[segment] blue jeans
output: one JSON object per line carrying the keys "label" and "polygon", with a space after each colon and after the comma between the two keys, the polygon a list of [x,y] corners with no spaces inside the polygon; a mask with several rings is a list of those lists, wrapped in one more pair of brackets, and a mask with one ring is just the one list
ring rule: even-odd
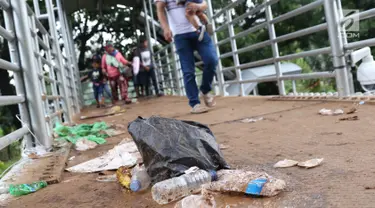
{"label": "blue jeans", "polygon": [[101,83],[93,83],[94,96],[97,101],[100,102],[101,98],[103,97],[103,93],[104,85]]}
{"label": "blue jeans", "polygon": [[183,75],[187,97],[188,97],[190,106],[193,107],[197,104],[200,104],[199,96],[199,92],[196,81],[195,76],[195,64],[194,51],[197,50],[201,57],[204,64],[204,68],[202,82],[200,90],[204,95],[211,91],[213,79],[215,75],[216,67],[218,62],[218,58],[213,44],[209,36],[206,32],[202,41],[198,41],[198,33],[194,32],[190,32],[192,33],[180,34],[174,37],[177,52],[179,56],[180,62],[182,67]]}

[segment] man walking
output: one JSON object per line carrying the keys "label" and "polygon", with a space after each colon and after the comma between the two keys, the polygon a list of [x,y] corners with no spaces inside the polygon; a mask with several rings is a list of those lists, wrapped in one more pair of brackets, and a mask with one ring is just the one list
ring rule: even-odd
{"label": "man walking", "polygon": [[[172,41],[172,33],[174,37],[177,52],[179,56],[182,68],[187,96],[189,100],[189,104],[192,108],[191,113],[197,114],[206,112],[209,110],[205,107],[201,106],[199,96],[199,91],[195,79],[195,67],[194,50],[198,51],[204,63],[204,67],[202,83],[200,89],[204,102],[207,107],[212,107],[216,104],[214,100],[214,96],[210,94],[212,87],[212,82],[214,77],[218,59],[214,46],[208,34],[206,33],[201,41],[198,40],[199,36],[192,24],[188,20],[185,15],[185,10],[198,11],[205,11],[207,8],[207,4],[204,0],[202,4],[189,3],[187,7],[176,4],[176,0],[155,0],[157,8],[158,17],[164,32],[164,36],[167,41]],[[165,10],[167,11],[168,19],[167,18]]]}

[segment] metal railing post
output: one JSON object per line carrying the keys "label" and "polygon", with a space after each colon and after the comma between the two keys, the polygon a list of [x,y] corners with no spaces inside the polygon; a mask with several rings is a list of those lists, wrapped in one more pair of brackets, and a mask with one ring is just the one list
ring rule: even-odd
{"label": "metal railing post", "polygon": [[167,66],[168,73],[169,83],[172,91],[172,95],[176,94],[175,93],[175,90],[174,85],[173,78],[170,65],[171,64],[168,50],[169,47],[165,49],[166,58]]}
{"label": "metal railing post", "polygon": [[67,29],[67,25],[65,17],[65,14],[60,0],[56,0],[57,7],[58,11],[58,18],[61,25],[61,28],[60,28],[62,36],[64,43],[63,43],[65,51],[65,55],[67,56],[67,68],[69,72],[69,77],[70,75],[72,79],[73,89],[73,100],[75,108],[73,109],[75,109],[74,113],[79,113],[80,111],[80,107],[78,91],[77,83],[81,81],[76,77],[76,73],[75,72],[77,68],[76,67],[73,56],[75,54],[71,49],[69,42],[68,33],[66,29]]}
{"label": "metal railing post", "polygon": [[68,115],[64,117],[66,122],[70,123],[72,119],[72,111],[71,109],[73,104],[72,103],[69,95],[68,94],[67,78],[66,74],[66,70],[64,66],[63,60],[58,39],[57,31],[56,26],[56,21],[54,13],[54,11],[51,0],[45,0],[46,10],[47,10],[50,33],[52,38],[52,47],[54,50],[54,61],[58,62],[56,63],[58,67],[58,78],[61,82],[62,84],[59,89],[62,91],[59,93],[63,95],[63,107],[65,112],[65,116],[66,114]]}
{"label": "metal railing post", "polygon": [[331,47],[333,59],[333,65],[335,69],[336,73],[336,80],[337,90],[340,96],[346,96],[350,95],[350,91],[348,81],[348,76],[347,71],[345,54],[343,41],[341,37],[342,35],[340,28],[341,28],[339,17],[337,9],[336,1],[332,0],[324,0],[324,5],[325,15],[328,26],[328,31]]}
{"label": "metal railing post", "polygon": [[[348,81],[350,92],[350,94],[354,94],[355,93],[354,84],[353,76],[351,72],[351,67],[349,63],[347,61],[347,65],[346,65],[348,73]],[[341,25],[340,24],[341,36],[344,46],[349,43],[347,39],[345,26]],[[344,18],[344,14],[343,13],[341,0],[337,0],[337,6],[339,17],[339,23]]]}
{"label": "metal railing post", "polygon": [[47,128],[45,120],[45,114],[42,108],[42,101],[39,87],[35,87],[35,84],[39,82],[38,75],[35,70],[34,58],[33,60],[34,53],[32,47],[32,42],[29,40],[32,40],[28,18],[28,13],[27,8],[26,1],[22,0],[12,0],[14,23],[15,23],[16,33],[19,34],[18,39],[18,45],[21,62],[23,68],[25,85],[26,91],[26,98],[30,114],[31,120],[30,124],[33,131],[39,141],[49,150],[52,146],[52,142],[47,133]]}
{"label": "metal railing post", "polygon": [[173,43],[172,46],[173,61],[174,67],[174,71],[176,83],[176,88],[177,86],[178,92],[177,90],[178,95],[183,96],[181,87],[180,82],[179,70],[178,57],[175,45]]}
{"label": "metal railing post", "polygon": [[[220,57],[220,49],[218,44],[218,40],[216,32],[214,32],[213,37],[212,39],[214,44],[216,47],[217,56],[219,57],[218,63],[217,72],[216,71],[218,81],[219,89],[219,95],[224,96],[224,78],[222,70],[222,63]],[[215,19],[213,17],[213,11],[212,4],[211,0],[207,0],[208,10],[208,16],[211,20],[213,31],[217,30],[216,29]]]}
{"label": "metal railing post", "polygon": [[[229,35],[231,38],[231,42],[230,40],[231,46],[231,48],[233,52],[237,51],[237,46],[236,39],[232,38],[235,34],[234,27],[232,23],[228,24]],[[235,66],[238,67],[240,64],[239,57],[237,53],[233,53],[233,61]],[[239,82],[242,81],[242,77],[241,70],[242,69],[236,68],[236,73],[237,79]],[[232,22],[232,10],[228,10],[226,13],[227,19],[228,22]],[[241,96],[245,96],[244,88],[242,83],[240,83],[239,86],[239,95]]]}
{"label": "metal railing post", "polygon": [[[267,5],[265,8],[267,23],[268,27],[269,37],[272,42],[271,45],[273,54],[273,58],[275,59],[279,58],[279,51],[277,42],[273,42],[276,38],[276,34],[274,24],[270,22],[273,20],[271,5]],[[285,90],[284,81],[279,79],[282,75],[281,66],[280,62],[275,60],[274,63],[276,71],[276,74],[279,92],[280,95],[285,95]],[[267,3],[270,0],[266,0]]]}
{"label": "metal railing post", "polygon": [[[149,5],[151,19],[152,21],[151,26],[152,24],[152,31],[155,42],[156,41],[158,40],[157,37],[155,25],[153,21],[154,21],[154,14],[153,12],[152,1],[148,1]],[[152,42],[149,42],[149,44],[152,49],[152,59],[154,64],[156,64],[155,58],[154,53],[155,55],[155,51],[153,49]],[[159,70],[155,69],[154,70],[156,74],[156,81],[159,88],[160,88],[159,83],[159,78],[158,78],[160,73]],[[145,15],[147,19],[148,19],[148,16]],[[164,89],[160,90],[163,91],[163,90]]]}
{"label": "metal railing post", "polygon": [[[82,108],[83,104],[83,93],[80,78],[80,74],[79,72],[80,70],[78,66],[77,54],[76,53],[74,42],[72,35],[72,28],[70,23],[67,18],[67,16],[65,10],[63,10],[64,15],[63,17],[65,20],[66,28],[68,28],[68,30],[66,30],[71,32],[67,32],[70,50],[71,55],[72,57],[73,63],[75,67],[75,74],[77,82],[78,91],[79,99],[79,107]],[[63,9],[63,6],[62,7]]]}
{"label": "metal railing post", "polygon": [[[24,82],[22,75],[24,69],[23,68],[20,58],[20,52],[19,52],[16,40],[12,40],[14,41],[8,41],[8,45],[9,49],[11,62],[19,64],[21,69],[20,72],[15,72],[13,76],[14,78],[16,91],[18,96],[24,96],[26,97]],[[10,8],[8,9],[3,11],[5,25],[6,29],[15,34],[16,34],[16,32],[12,10],[14,8]],[[28,110],[27,103],[25,102],[21,102],[23,103],[18,104],[18,106],[20,114],[22,121],[28,125],[30,125],[30,114]],[[23,137],[26,141],[26,148],[31,148],[33,145],[33,140],[30,134],[27,134]]]}
{"label": "metal railing post", "polygon": [[162,88],[161,91],[164,92],[165,88],[164,74],[164,70],[163,70],[161,58],[160,53],[158,53],[157,56],[158,62],[158,66],[157,70],[159,73],[160,79],[161,85],[162,83],[161,88]]}

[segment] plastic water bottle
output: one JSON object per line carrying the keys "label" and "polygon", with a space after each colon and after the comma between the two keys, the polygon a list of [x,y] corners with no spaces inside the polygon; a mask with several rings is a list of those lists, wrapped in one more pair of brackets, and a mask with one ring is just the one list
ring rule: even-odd
{"label": "plastic water bottle", "polygon": [[209,172],[202,170],[197,170],[197,171],[163,181],[156,183],[152,188],[152,196],[155,201],[159,204],[167,204],[171,202],[182,198],[191,194],[195,191],[199,189],[203,185],[211,182],[217,180],[217,176],[216,171],[209,171]]}
{"label": "plastic water bottle", "polygon": [[136,166],[133,170],[132,172],[132,176],[130,186],[131,191],[136,192],[138,192],[146,189],[150,186],[151,180],[144,166],[138,167],[140,166]]}
{"label": "plastic water bottle", "polygon": [[38,181],[40,182],[36,182],[29,184],[24,184],[14,185],[10,185],[9,189],[9,193],[14,196],[20,196],[29,194],[37,191],[38,190],[43,188],[47,186],[47,183],[44,181]]}

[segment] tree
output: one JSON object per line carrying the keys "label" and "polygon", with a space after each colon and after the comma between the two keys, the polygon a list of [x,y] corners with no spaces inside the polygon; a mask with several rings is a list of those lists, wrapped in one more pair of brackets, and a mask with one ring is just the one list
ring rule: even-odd
{"label": "tree", "polygon": [[112,41],[114,41],[117,48],[123,52],[129,50],[131,46],[122,45],[122,41],[129,39],[135,39],[136,28],[130,17],[134,17],[139,10],[137,9],[132,9],[128,8],[124,9],[116,7],[111,7],[103,10],[102,14],[99,14],[95,11],[89,11],[84,9],[76,12],[71,16],[73,27],[74,40],[79,50],[79,56],[78,58],[80,70],[84,70],[87,66],[86,57],[86,52],[90,51],[93,52],[100,52],[104,43],[104,35],[106,34],[111,36]]}

